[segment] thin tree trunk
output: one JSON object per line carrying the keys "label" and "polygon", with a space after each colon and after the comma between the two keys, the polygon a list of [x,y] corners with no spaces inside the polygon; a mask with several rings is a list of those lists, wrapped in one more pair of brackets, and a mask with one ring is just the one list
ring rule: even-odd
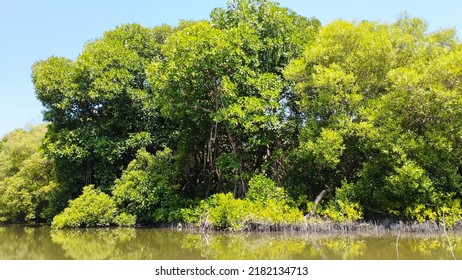
{"label": "thin tree trunk", "polygon": [[[240,162],[238,170],[238,174],[239,178],[238,183],[237,181],[235,185],[233,194],[235,198],[240,198],[245,196],[247,192],[247,184],[244,180],[243,177],[243,171],[242,162]],[[231,132],[229,129],[229,127],[225,125],[226,131],[232,148],[233,154],[239,161],[240,155],[239,150],[236,141]]]}
{"label": "thin tree trunk", "polygon": [[450,240],[446,229],[445,216],[444,209],[443,212],[443,227],[444,233],[446,237],[447,241],[448,242],[450,251],[454,260],[457,260],[454,253],[451,241]]}
{"label": "thin tree trunk", "polygon": [[322,190],[320,194],[315,199],[313,207],[311,211],[308,215],[304,216],[307,218],[312,217],[315,215],[316,215],[316,210],[317,206],[322,199],[329,190],[329,189],[326,185],[326,189]]}

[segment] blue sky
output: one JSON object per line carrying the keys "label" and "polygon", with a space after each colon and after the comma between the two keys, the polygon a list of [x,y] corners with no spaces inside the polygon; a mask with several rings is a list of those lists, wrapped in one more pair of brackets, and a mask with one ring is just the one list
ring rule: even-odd
{"label": "blue sky", "polygon": [[[37,124],[42,122],[41,112],[43,109],[40,102],[36,100],[31,79],[31,66],[34,62],[53,56],[63,56],[71,59],[75,59],[87,41],[100,37],[103,32],[123,23],[135,22],[150,27],[165,23],[175,26],[180,19],[208,19],[209,12],[215,7],[226,7],[227,0],[206,1],[202,0],[189,1],[177,0],[111,0],[75,0],[71,1],[61,0],[0,0],[0,137],[16,128],[24,128],[28,123]],[[400,13],[407,11],[410,15],[424,18],[429,25],[429,30],[433,31],[443,28],[455,27],[460,37],[462,30],[462,0],[441,0],[437,1],[423,0],[378,0],[374,1],[358,0],[343,1],[339,0],[279,0],[281,6],[288,7],[303,16],[318,18],[324,25],[336,19],[355,20],[367,20],[385,22],[393,22]]]}

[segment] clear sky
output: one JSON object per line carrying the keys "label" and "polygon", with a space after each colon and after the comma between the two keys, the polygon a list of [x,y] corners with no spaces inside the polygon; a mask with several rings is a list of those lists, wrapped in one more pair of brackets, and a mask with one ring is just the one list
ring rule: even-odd
{"label": "clear sky", "polygon": [[[210,11],[215,7],[226,7],[227,0],[208,1],[204,0],[92,0],[0,0],[0,137],[16,128],[24,128],[28,123],[37,124],[42,122],[41,112],[43,109],[40,102],[36,100],[31,79],[31,66],[34,62],[53,56],[63,56],[71,59],[75,59],[87,41],[101,36],[105,30],[109,30],[123,23],[137,23],[150,27],[165,23],[175,26],[180,19],[208,19]],[[399,14],[406,10],[411,16],[421,17],[427,21],[430,32],[443,28],[455,27],[460,37],[462,30],[462,1],[458,0],[306,0],[279,0],[281,6],[288,7],[303,16],[318,18],[324,25],[336,19],[355,20],[367,20],[385,22],[393,22]]]}

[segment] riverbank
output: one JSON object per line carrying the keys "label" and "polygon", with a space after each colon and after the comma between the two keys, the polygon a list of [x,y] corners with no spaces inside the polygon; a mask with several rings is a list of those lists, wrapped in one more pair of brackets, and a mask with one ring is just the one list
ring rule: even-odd
{"label": "riverbank", "polygon": [[204,225],[198,226],[191,223],[187,224],[182,223],[178,223],[147,225],[137,225],[136,228],[165,228],[197,232],[297,232],[311,234],[375,234],[373,235],[390,234],[394,235],[401,234],[424,234],[422,235],[442,234],[449,232],[462,233],[462,222],[459,222],[453,226],[444,228],[443,224],[430,221],[421,222],[413,221],[405,221],[388,219],[357,222],[338,222],[322,219],[310,219],[305,223],[281,225],[272,225],[260,223],[250,223],[240,230],[226,229],[218,229]]}
{"label": "riverbank", "polygon": [[[207,224],[197,225],[190,223],[177,222],[167,223],[145,224],[138,224],[132,227],[139,229],[147,228],[170,229],[181,231],[202,232],[288,232],[314,234],[404,234],[444,234],[445,231],[450,232],[462,233],[462,221],[450,227],[444,227],[443,224],[431,221],[420,222],[414,221],[406,221],[387,219],[356,222],[336,222],[324,219],[308,219],[305,223],[276,225],[261,223],[249,223],[240,230],[230,229],[222,229],[214,228]],[[48,226],[48,224],[42,223],[26,223],[14,224],[0,223],[0,227],[4,226],[13,225],[28,227],[35,227]],[[122,228],[115,226],[109,227],[99,227],[102,228]],[[89,227],[80,227],[84,229]]]}

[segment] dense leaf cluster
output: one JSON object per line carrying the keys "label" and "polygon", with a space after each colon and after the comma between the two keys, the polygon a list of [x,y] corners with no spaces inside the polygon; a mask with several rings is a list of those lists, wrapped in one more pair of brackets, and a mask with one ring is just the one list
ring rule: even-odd
{"label": "dense leaf cluster", "polygon": [[[462,48],[451,29],[430,33],[424,21],[404,15],[393,23],[335,21],[322,27],[315,18],[308,19],[267,0],[230,1],[227,7],[213,10],[209,21],[182,21],[177,27],[163,26],[148,28],[135,24],[122,25],[87,44],[76,60],[54,57],[33,64],[33,80],[37,96],[45,107],[44,118],[48,123],[48,130],[43,140],[44,163],[53,163],[44,183],[34,182],[34,193],[42,188],[46,196],[36,193],[46,207],[38,214],[32,214],[35,203],[19,215],[1,209],[1,219],[11,221],[41,217],[50,220],[60,213],[77,213],[81,194],[90,200],[107,196],[111,219],[86,225],[114,223],[113,218],[122,213],[127,220],[136,215],[137,223],[148,223],[187,220],[198,224],[206,220],[213,226],[221,228],[240,228],[256,221],[277,224],[300,222],[303,216],[321,216],[340,221],[389,217],[409,219],[457,222],[461,216],[462,180]],[[7,167],[3,155],[9,152],[9,136],[4,137],[0,151],[0,205],[13,204],[14,198],[8,196],[9,189],[22,188],[9,182],[6,177],[23,176],[19,168]],[[95,185],[93,190],[83,188],[88,185]]]}

